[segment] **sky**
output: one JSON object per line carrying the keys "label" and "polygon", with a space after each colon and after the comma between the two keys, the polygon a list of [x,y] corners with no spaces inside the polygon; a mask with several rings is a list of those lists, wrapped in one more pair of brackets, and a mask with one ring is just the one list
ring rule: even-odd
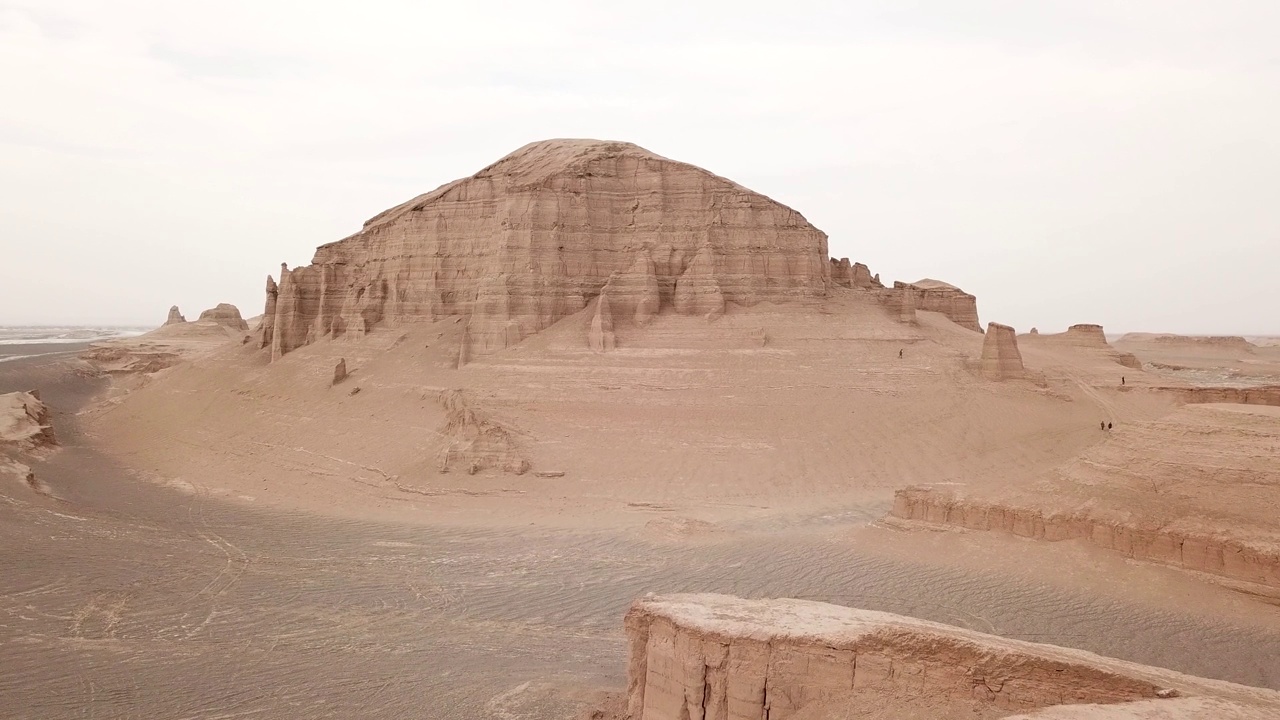
{"label": "sky", "polygon": [[715,172],[791,206],[829,235],[831,255],[866,263],[886,281],[940,278],[976,295],[981,319],[1049,332],[1087,321],[1118,331],[1280,335],[1280,22],[1275,0],[1085,0],[706,1],[448,3],[398,0],[181,3],[164,0],[0,0],[0,324],[160,324],[174,303],[190,318],[220,302],[236,303],[246,317],[261,313],[266,274],[310,261],[315,246],[348,236],[381,210],[477,170],[528,142],[560,136],[623,140]]}

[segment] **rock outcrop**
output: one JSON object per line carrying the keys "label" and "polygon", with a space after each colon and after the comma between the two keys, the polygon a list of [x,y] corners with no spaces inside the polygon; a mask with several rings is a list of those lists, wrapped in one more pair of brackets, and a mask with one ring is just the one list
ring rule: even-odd
{"label": "rock outcrop", "polygon": [[220,302],[216,307],[203,311],[199,317],[199,322],[213,322],[233,330],[248,331],[248,325],[235,305]]}
{"label": "rock outcrop", "polygon": [[1191,404],[1216,403],[1280,406],[1280,385],[1268,385],[1264,386],[1238,387],[1156,387],[1151,390],[1173,394],[1184,402]]}
{"label": "rock outcrop", "polygon": [[896,492],[892,515],[897,518],[978,530],[1002,532],[1028,538],[1053,541],[1079,539],[1138,560],[1160,563],[1248,582],[1280,587],[1280,554],[1275,545],[1151,526],[1135,521],[1130,523],[1094,517],[1086,510],[1075,512],[1055,512],[990,500],[957,497],[948,491],[929,488],[910,487]]}
{"label": "rock outcrop", "polygon": [[372,218],[357,235],[318,248],[311,265],[282,271],[278,286],[268,283],[263,342],[276,358],[319,338],[359,335],[378,327],[458,316],[468,317],[466,357],[498,351],[582,309],[610,283],[615,321],[644,322],[670,302],[680,312],[714,316],[728,301],[744,305],[826,294],[830,281],[826,236],[792,209],[705,170],[658,156],[632,144],[586,140],[554,140],[530,144],[470,177],[455,181]]}
{"label": "rock outcrop", "polygon": [[338,362],[335,366],[331,385],[337,385],[343,382],[348,377],[348,373],[345,358],[340,358]]}
{"label": "rock outcrop", "polygon": [[468,401],[460,390],[446,390],[439,395],[439,402],[446,412],[446,419],[438,434],[447,441],[438,458],[438,468],[440,472],[449,472],[455,469],[461,469],[471,475],[491,468],[518,475],[528,472],[532,464],[520,455],[513,434],[501,425],[481,415]]}
{"label": "rock outcrop", "polygon": [[606,352],[615,349],[616,341],[609,294],[605,292],[598,297],[595,313],[593,313],[588,335],[589,347],[597,352]]}
{"label": "rock outcrop", "polygon": [[187,322],[185,318],[181,313],[178,306],[175,305],[170,307],[164,326],[165,326]]}
{"label": "rock outcrop", "polygon": [[1047,342],[1070,345],[1081,348],[1092,348],[1102,350],[1114,361],[1123,366],[1135,369],[1141,369],[1142,365],[1139,359],[1133,354],[1116,350],[1107,339],[1102,325],[1083,323],[1070,326],[1066,332],[1053,334],[1042,334],[1034,330],[1027,336],[1034,336],[1037,341],[1043,340]]}
{"label": "rock outcrop", "polygon": [[52,426],[49,408],[42,402],[38,391],[33,390],[26,392],[16,392],[0,395],[0,449],[26,453],[34,453],[57,446],[57,439]]}
{"label": "rock outcrop", "polygon": [[1150,703],[1159,713],[1141,717],[1186,718],[1209,717],[1181,711],[1203,706],[1199,699],[1211,698],[1220,718],[1259,718],[1280,707],[1280,693],[1198,678],[1069,649],[1014,640],[897,615],[800,600],[747,600],[721,595],[701,594],[650,597],[634,603],[624,620],[629,642],[627,717],[633,720],[782,720],[796,716],[816,720],[856,717],[909,717],[913,718],[1002,717],[1023,711],[1033,718],[1080,717],[1053,713],[1088,703],[1089,718],[1137,718],[1126,711],[1126,704]]}
{"label": "rock outcrop", "polygon": [[925,279],[909,284],[915,289],[915,305],[917,310],[937,312],[943,315],[958,325],[981,333],[976,306],[976,297],[967,293],[949,284],[937,280]]}
{"label": "rock outcrop", "polygon": [[917,292],[915,287],[906,283],[895,281],[892,289],[882,293],[882,300],[889,308],[899,322],[911,324],[917,321],[916,311],[917,307]]}
{"label": "rock outcrop", "polygon": [[860,263],[851,264],[848,258],[837,260],[831,257],[830,261],[831,265],[832,283],[839,286],[854,289],[863,289],[884,288],[877,275],[873,277],[867,265]]}
{"label": "rock outcrop", "polygon": [[982,349],[981,364],[982,373],[987,379],[999,381],[1024,377],[1025,373],[1022,358],[1017,345],[1016,333],[1012,327],[993,322],[989,322]]}

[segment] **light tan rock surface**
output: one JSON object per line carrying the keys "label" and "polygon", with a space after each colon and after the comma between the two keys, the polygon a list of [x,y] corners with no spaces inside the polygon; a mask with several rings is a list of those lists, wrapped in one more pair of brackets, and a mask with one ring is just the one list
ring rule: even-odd
{"label": "light tan rock surface", "polygon": [[969,294],[952,285],[938,280],[924,279],[910,284],[915,289],[915,304],[917,309],[941,313],[953,322],[962,327],[979,332],[983,331],[978,319],[975,296]]}
{"label": "light tan rock surface", "polygon": [[1012,327],[990,321],[984,340],[981,359],[982,373],[988,379],[997,381],[1021,378],[1025,373],[1022,358],[1018,349],[1016,333]]}
{"label": "light tan rock surface", "polygon": [[36,452],[57,446],[57,439],[53,429],[49,409],[41,400],[38,392],[34,390],[26,392],[15,392],[0,395],[0,449],[27,453]]}
{"label": "light tan rock surface", "polygon": [[166,326],[176,324],[185,323],[186,319],[181,313],[178,306],[175,305],[170,308],[164,325]]}
{"label": "light tan rock surface", "polygon": [[[915,719],[964,717],[975,718],[1018,717],[1111,719],[1158,717],[1192,720],[1202,708],[1213,708],[1223,720],[1249,720],[1280,712],[1280,693],[1205,679],[1059,647],[1018,641],[897,615],[800,600],[747,600],[723,595],[695,594],[651,597],[634,602],[625,621],[629,644],[627,716],[633,720],[842,720],[849,718]],[[1154,708],[1165,715],[1147,715]]]}
{"label": "light tan rock surface", "polygon": [[1046,333],[1033,332],[1023,336],[1034,341],[1090,350],[1104,354],[1117,364],[1140,371],[1143,364],[1131,353],[1118,350],[1109,343],[1102,326],[1095,324],[1074,324],[1062,333]]}
{"label": "light tan rock surface", "polygon": [[610,282],[615,321],[645,322],[669,304],[686,314],[716,315],[727,301],[743,305],[825,295],[830,282],[826,237],[794,210],[707,171],[659,156],[629,143],[588,140],[552,140],[529,144],[470,177],[458,180],[373,217],[355,236],[319,247],[311,265],[282,271],[275,294],[269,281],[264,339],[276,358],[323,337],[361,336],[380,326],[395,326],[453,316],[468,317],[466,356],[482,355],[506,348],[579,311]]}
{"label": "light tan rock surface", "polygon": [[236,331],[247,331],[249,327],[236,306],[228,303],[220,303],[216,307],[203,311],[199,317],[199,322],[212,322]]}

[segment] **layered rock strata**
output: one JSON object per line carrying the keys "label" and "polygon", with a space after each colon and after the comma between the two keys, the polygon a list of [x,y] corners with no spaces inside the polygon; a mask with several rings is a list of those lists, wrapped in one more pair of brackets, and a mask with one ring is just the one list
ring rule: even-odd
{"label": "layered rock strata", "polygon": [[1237,538],[1217,537],[1100,519],[1085,512],[1055,512],[994,501],[957,497],[950,492],[928,488],[906,488],[896,492],[892,516],[902,519],[988,531],[997,531],[1028,538],[1053,541],[1081,538],[1096,546],[1121,553],[1134,559],[1160,563],[1248,582],[1280,587],[1280,551],[1273,544],[1253,543]]}
{"label": "layered rock strata", "polygon": [[25,392],[16,392],[0,395],[0,449],[24,452],[35,452],[58,445],[53,428],[49,408],[42,402],[38,391],[33,390]]}
{"label": "layered rock strata", "polygon": [[269,278],[262,341],[275,359],[318,338],[365,334],[377,327],[455,316],[468,317],[467,344],[459,359],[501,350],[582,309],[609,284],[614,320],[643,323],[669,305],[681,313],[715,316],[729,303],[749,304],[825,295],[831,279],[826,236],[792,209],[697,167],[663,158],[631,144],[585,140],[553,140],[530,144],[470,177],[455,181],[372,218],[357,235],[318,248],[311,265],[282,271],[277,284]]}
{"label": "layered rock strata", "polygon": [[1152,389],[1157,391],[1170,393],[1176,396],[1184,402],[1191,404],[1219,403],[1280,406],[1280,386],[1276,385],[1241,387],[1157,387]]}
{"label": "layered rock strata", "polygon": [[1263,717],[1251,714],[1280,708],[1280,693],[1211,681],[1068,649],[1017,641],[896,615],[799,600],[747,600],[720,595],[700,594],[651,597],[635,602],[624,620],[629,641],[627,716],[633,720],[784,720],[788,718],[905,717],[997,717],[1025,711],[1028,717],[1055,717],[1042,709],[1088,703],[1095,719],[1133,717],[1122,710],[1125,703],[1147,703],[1168,718],[1197,717],[1178,713],[1188,697],[1212,697],[1225,718]]}
{"label": "layered rock strata", "polygon": [[233,330],[248,331],[248,326],[235,305],[220,302],[216,307],[203,311],[198,318],[200,322],[213,322]]}
{"label": "layered rock strata", "polygon": [[940,313],[958,325],[982,333],[976,307],[976,297],[963,291],[952,285],[937,280],[925,279],[909,284],[914,288],[916,309]]}
{"label": "layered rock strata", "polygon": [[1107,339],[1102,325],[1082,323],[1070,326],[1065,332],[1053,334],[1042,334],[1034,329],[1029,335],[1046,342],[1070,345],[1076,347],[1097,349],[1106,351],[1112,360],[1123,366],[1141,370],[1142,365],[1138,358],[1133,354],[1116,350]]}
{"label": "layered rock strata", "polygon": [[439,402],[446,412],[446,418],[438,434],[446,441],[438,456],[438,468],[441,473],[459,469],[471,474],[491,469],[518,475],[528,471],[532,465],[519,453],[514,436],[508,429],[486,417],[470,404],[463,392],[456,390],[446,390],[439,395]]}
{"label": "layered rock strata", "polygon": [[848,258],[837,259],[830,258],[832,284],[853,289],[884,289],[878,275],[873,276],[870,272],[868,266],[862,263],[850,263]]}
{"label": "layered rock strata", "polygon": [[1016,333],[1012,327],[990,321],[985,337],[981,357],[981,368],[983,376],[988,379],[998,381],[1021,378],[1025,375],[1023,361],[1017,345]]}

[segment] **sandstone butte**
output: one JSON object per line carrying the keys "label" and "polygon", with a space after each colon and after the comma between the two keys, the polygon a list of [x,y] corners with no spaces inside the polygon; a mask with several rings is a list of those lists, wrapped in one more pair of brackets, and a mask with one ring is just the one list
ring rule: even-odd
{"label": "sandstone butte", "polygon": [[203,311],[199,317],[199,322],[213,322],[233,330],[248,331],[248,325],[242,317],[237,307],[227,303],[221,303],[213,308]]}
{"label": "sandstone butte", "polygon": [[1280,717],[1280,693],[1191,676],[1060,647],[1013,640],[902,616],[801,600],[746,600],[713,593],[649,597],[633,603],[625,622],[630,647],[626,717],[636,720],[833,720],[852,717],[901,718],[987,718],[1129,720],[1144,718],[1213,718],[1221,720],[1257,720]]}
{"label": "sandstone butte", "polygon": [[987,379],[1000,380],[1021,378],[1025,375],[1022,357],[1018,349],[1016,334],[1013,327],[992,322],[988,326],[983,346],[981,359],[982,373]]}
{"label": "sandstone butte", "polygon": [[729,303],[747,305],[825,296],[833,284],[877,292],[909,322],[916,308],[944,313],[960,325],[980,332],[974,297],[946,284],[928,280],[887,290],[865,266],[827,257],[827,237],[793,209],[695,166],[667,159],[629,143],[588,140],[548,140],[527,145],[474,174],[375,215],[356,235],[319,247],[310,265],[281,270],[279,281],[267,278],[261,345],[270,348],[273,360],[324,337],[362,336],[377,328],[458,316],[468,319],[458,361],[502,350],[597,302],[589,344],[608,351],[616,322],[643,325],[663,310],[715,319]]}
{"label": "sandstone butte", "polygon": [[167,317],[164,323],[165,326],[183,323],[185,323],[186,319],[181,313],[178,306],[174,305],[169,309]]}

